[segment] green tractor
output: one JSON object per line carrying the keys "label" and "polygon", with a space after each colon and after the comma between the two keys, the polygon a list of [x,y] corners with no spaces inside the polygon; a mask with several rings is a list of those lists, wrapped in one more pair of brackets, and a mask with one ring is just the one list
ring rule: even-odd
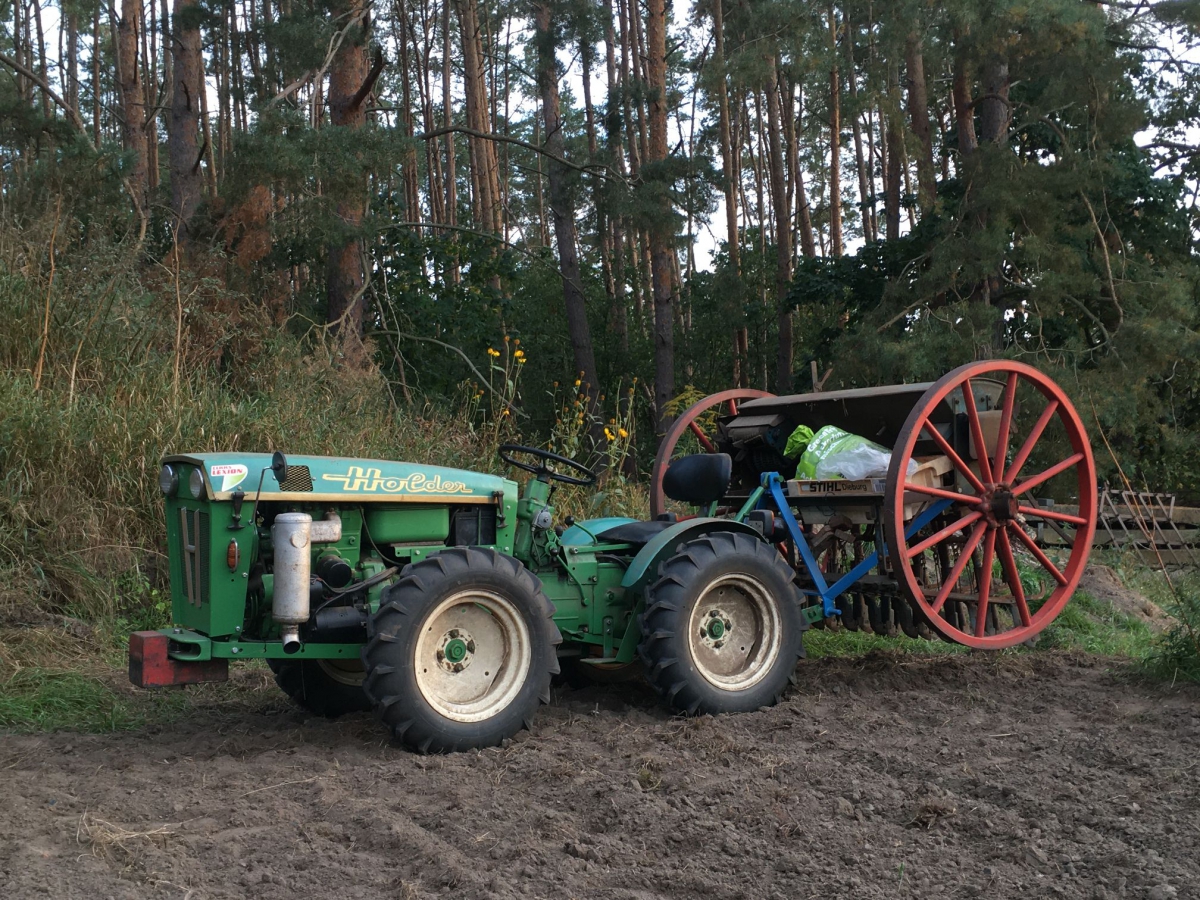
{"label": "green tractor", "polygon": [[[371,708],[398,741],[420,752],[445,752],[496,745],[530,724],[562,662],[603,677],[635,666],[673,709],[689,714],[749,711],[777,702],[803,654],[802,633],[808,627],[794,573],[747,508],[733,518],[663,516],[651,521],[617,518],[557,522],[552,502],[557,483],[594,485],[596,474],[574,461],[540,449],[507,444],[499,450],[503,461],[532,474],[522,491],[509,479],[461,470],[375,460],[235,453],[181,455],[166,457],[159,478],[165,500],[174,627],[130,636],[130,679],[145,687],[225,680],[230,660],[265,658],[282,690],[304,708],[326,717]],[[675,500],[711,509],[730,487],[731,459],[719,453],[684,457],[668,469],[662,487]]]}

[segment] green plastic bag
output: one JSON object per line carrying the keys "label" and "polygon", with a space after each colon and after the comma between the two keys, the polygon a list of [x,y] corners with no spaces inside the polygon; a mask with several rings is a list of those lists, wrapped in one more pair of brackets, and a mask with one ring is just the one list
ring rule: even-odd
{"label": "green plastic bag", "polygon": [[825,426],[816,432],[800,459],[796,477],[805,480],[833,480],[840,479],[859,480],[886,475],[892,454],[889,449],[860,436],[852,434],[834,426]]}
{"label": "green plastic bag", "polygon": [[814,437],[812,429],[804,425],[799,425],[788,437],[784,451],[784,456],[789,459],[794,459],[802,454]]}

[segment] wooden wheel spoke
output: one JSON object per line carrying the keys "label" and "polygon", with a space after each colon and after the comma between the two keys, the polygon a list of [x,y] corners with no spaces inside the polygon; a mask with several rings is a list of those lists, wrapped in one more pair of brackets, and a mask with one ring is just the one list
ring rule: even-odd
{"label": "wooden wheel spoke", "polygon": [[1070,457],[1033,477],[1029,478],[1013,488],[1012,492],[1014,496],[1018,496],[1045,482],[1080,463],[1084,458],[1084,453],[1075,453]]}
{"label": "wooden wheel spoke", "polygon": [[1000,529],[998,535],[999,553],[1004,574],[1013,596],[1020,618],[1022,627],[1028,627],[1031,623],[1031,618],[1009,537],[1006,529]]}
{"label": "wooden wheel spoke", "polygon": [[976,614],[975,637],[983,637],[985,633],[991,583],[992,564],[995,556],[996,534],[995,529],[989,529],[984,546],[982,564],[978,574],[978,600]]}
{"label": "wooden wheel spoke", "polygon": [[715,446],[709,438],[704,433],[697,423],[694,420],[688,423],[688,427],[693,433],[707,453],[716,453],[717,451]]}
{"label": "wooden wheel spoke", "polygon": [[931,547],[932,547],[956,532],[962,530],[982,518],[983,514],[977,510],[966,515],[910,548],[905,549],[907,558],[912,559]]}
{"label": "wooden wheel spoke", "polygon": [[974,395],[970,378],[965,378],[962,383],[961,388],[967,411],[971,434],[974,443],[980,473],[984,482],[993,482],[991,465],[984,440],[982,426]]}
{"label": "wooden wheel spoke", "polygon": [[1029,551],[1060,585],[1068,584],[1068,579],[1025,532],[1019,527],[1014,527],[1013,532]]}
{"label": "wooden wheel spoke", "polygon": [[1087,520],[1080,516],[1055,511],[1039,507],[1019,506],[1018,510],[1020,514],[1027,516],[1039,517],[1044,519],[1064,522],[1080,526],[1086,526]]}
{"label": "wooden wheel spoke", "polygon": [[943,582],[942,586],[934,600],[931,610],[935,616],[941,611],[962,574],[965,567],[987,531],[987,525],[981,522],[975,525],[971,535],[963,546],[957,559]]}
{"label": "wooden wheel spoke", "polygon": [[923,424],[923,429],[929,433],[935,442],[952,463],[968,481],[976,492],[982,494],[986,489],[980,480],[944,437],[930,421],[926,420]]}
{"label": "wooden wheel spoke", "polygon": [[1010,485],[1014,482],[1026,460],[1052,418],[1059,408],[1059,400],[1051,400],[1044,410],[1026,439],[1008,471],[1002,480]]}
{"label": "wooden wheel spoke", "polygon": [[1000,423],[998,429],[997,440],[992,460],[992,473],[996,480],[1000,479],[1004,471],[1013,415],[1015,410],[1016,400],[1016,393],[1019,377],[1016,372],[1011,372],[1007,379]]}
{"label": "wooden wheel spoke", "polygon": [[970,505],[979,505],[982,501],[978,498],[968,494],[964,494],[940,488],[905,482],[904,490],[944,499],[948,499]]}

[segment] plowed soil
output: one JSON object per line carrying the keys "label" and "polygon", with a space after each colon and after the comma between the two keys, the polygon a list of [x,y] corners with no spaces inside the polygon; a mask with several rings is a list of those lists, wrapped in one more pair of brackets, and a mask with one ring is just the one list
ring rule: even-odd
{"label": "plowed soil", "polygon": [[556,691],[532,730],[499,749],[440,757],[419,757],[389,745],[369,715],[318,721],[279,702],[203,705],[183,724],[111,735],[0,736],[0,897],[115,898],[588,898],[1069,897],[1200,898],[1200,689],[1143,682],[1119,663],[1095,658],[1026,654],[925,659],[896,654],[803,663],[800,682],[777,707],[738,717],[675,719],[640,685]]}

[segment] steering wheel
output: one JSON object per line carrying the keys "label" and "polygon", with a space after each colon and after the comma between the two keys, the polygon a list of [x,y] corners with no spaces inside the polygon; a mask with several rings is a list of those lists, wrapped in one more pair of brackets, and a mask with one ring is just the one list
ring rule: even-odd
{"label": "steering wheel", "polygon": [[[546,450],[515,444],[503,444],[498,449],[498,454],[503,461],[522,470],[532,473],[540,479],[560,482],[573,485],[588,486],[595,484],[597,479],[596,473],[578,462]],[[547,462],[558,463],[584,475],[584,477],[576,477],[557,472],[547,466]],[[512,457],[513,453],[529,455],[542,461],[536,465],[521,461]]]}

